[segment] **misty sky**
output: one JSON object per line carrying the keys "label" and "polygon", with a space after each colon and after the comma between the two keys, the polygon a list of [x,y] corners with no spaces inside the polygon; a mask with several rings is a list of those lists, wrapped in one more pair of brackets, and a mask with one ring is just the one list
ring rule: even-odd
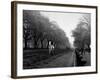
{"label": "misty sky", "polygon": [[68,37],[71,44],[72,46],[73,44],[74,38],[72,36],[72,30],[74,30],[76,28],[79,21],[83,14],[79,13],[71,13],[65,12],[67,13],[55,12],[42,12],[41,10],[41,14],[49,18],[51,22],[52,21],[56,21],[56,22],[63,31],[64,29],[64,33],[65,32],[67,37]]}

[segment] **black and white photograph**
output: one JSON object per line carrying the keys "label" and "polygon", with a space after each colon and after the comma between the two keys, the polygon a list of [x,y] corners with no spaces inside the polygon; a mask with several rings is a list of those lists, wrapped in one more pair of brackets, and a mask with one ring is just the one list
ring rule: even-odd
{"label": "black and white photograph", "polygon": [[13,79],[14,78],[18,78],[35,77],[57,76],[70,75],[89,74],[93,73],[97,73],[97,22],[97,6],[76,5],[64,4],[41,3],[31,2],[25,2],[15,1],[13,2],[12,3],[12,26],[11,31],[12,37],[11,35],[12,45],[11,66],[12,66],[11,70]]}
{"label": "black and white photograph", "polygon": [[91,14],[87,13],[78,13],[72,12],[74,13],[68,12],[52,12],[29,10],[23,10],[23,69],[27,69],[42,68],[47,68],[66,67],[70,67],[87,66],[91,66]]}

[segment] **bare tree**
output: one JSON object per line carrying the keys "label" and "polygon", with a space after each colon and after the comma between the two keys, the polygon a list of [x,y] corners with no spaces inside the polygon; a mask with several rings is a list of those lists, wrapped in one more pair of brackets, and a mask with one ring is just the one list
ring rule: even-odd
{"label": "bare tree", "polygon": [[82,18],[81,18],[79,23],[78,24],[76,29],[74,30],[73,31],[73,36],[75,39],[74,43],[75,47],[82,48],[86,47],[90,48],[91,38],[91,27],[90,29],[91,25],[90,26],[91,23],[90,18],[90,14],[85,14],[85,16],[84,14]]}
{"label": "bare tree", "polygon": [[50,20],[46,17],[42,15],[41,14],[39,11],[25,10],[22,12],[24,13],[23,16],[23,22],[24,26],[23,24],[24,34],[23,33],[24,38],[23,36],[25,43],[25,48],[27,48],[27,44],[29,40],[33,40],[34,44],[34,48],[38,48],[39,42],[41,43],[41,48],[43,48],[43,42],[44,40],[49,41],[49,40],[51,41],[59,47],[58,45],[62,45],[66,47],[70,47],[70,44],[68,39],[66,35],[65,36],[65,32],[61,29],[60,29],[58,24],[54,21],[48,21]]}

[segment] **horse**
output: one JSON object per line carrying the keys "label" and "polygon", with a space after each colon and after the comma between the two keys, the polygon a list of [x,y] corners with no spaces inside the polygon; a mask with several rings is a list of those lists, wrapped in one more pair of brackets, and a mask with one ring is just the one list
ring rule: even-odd
{"label": "horse", "polygon": [[54,54],[54,50],[55,48],[53,44],[52,45],[50,40],[49,43],[49,54],[53,55]]}

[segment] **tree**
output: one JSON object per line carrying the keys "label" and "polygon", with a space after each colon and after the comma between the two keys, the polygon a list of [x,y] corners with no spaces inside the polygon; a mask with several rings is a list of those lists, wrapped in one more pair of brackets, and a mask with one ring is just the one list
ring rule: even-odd
{"label": "tree", "polygon": [[23,36],[25,45],[25,49],[29,48],[28,47],[28,42],[32,37],[32,31],[31,30],[30,25],[26,19],[23,24],[24,28],[23,26],[23,33],[24,35]]}
{"label": "tree", "polygon": [[77,26],[75,30],[73,30],[73,37],[75,38],[74,42],[74,46],[79,48],[83,48],[87,47],[90,48],[91,38],[91,30],[90,25],[91,27],[90,22],[90,15],[88,14],[86,15],[84,15],[80,20],[80,21]]}
{"label": "tree", "polygon": [[48,41],[51,41],[59,47],[58,45],[63,45],[65,47],[69,47],[70,45],[69,41],[66,35],[65,36],[65,32],[61,29],[60,29],[58,24],[54,21],[49,21],[49,19],[41,14],[39,11],[25,10],[23,12],[23,27],[24,31],[23,29],[24,33],[23,36],[25,43],[25,48],[27,48],[27,42],[28,44],[29,40],[33,40],[32,41],[34,44],[34,48],[38,48],[39,47],[40,49],[39,43],[41,44],[41,48],[43,48],[44,43],[43,43],[45,39],[48,43]]}

